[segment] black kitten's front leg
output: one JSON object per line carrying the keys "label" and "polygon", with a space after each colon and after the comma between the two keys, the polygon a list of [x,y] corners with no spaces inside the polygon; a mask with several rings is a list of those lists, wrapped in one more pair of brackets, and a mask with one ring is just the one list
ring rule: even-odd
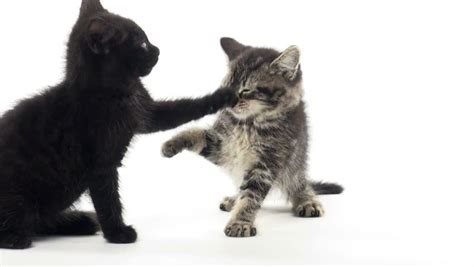
{"label": "black kitten's front leg", "polygon": [[173,129],[191,121],[199,119],[207,115],[213,114],[226,107],[229,107],[235,105],[237,101],[237,97],[235,89],[231,88],[221,88],[212,94],[198,99],[185,99],[173,101],[153,102],[144,103],[144,107],[146,111],[142,129],[140,129],[139,133],[151,133],[159,131],[163,131]]}
{"label": "black kitten's front leg", "polygon": [[118,181],[118,174],[116,169],[113,169],[95,176],[90,186],[90,192],[97,215],[100,224],[105,238],[112,243],[131,243],[135,242],[137,238],[137,234],[133,227],[124,224],[122,214],[122,206],[120,200]]}

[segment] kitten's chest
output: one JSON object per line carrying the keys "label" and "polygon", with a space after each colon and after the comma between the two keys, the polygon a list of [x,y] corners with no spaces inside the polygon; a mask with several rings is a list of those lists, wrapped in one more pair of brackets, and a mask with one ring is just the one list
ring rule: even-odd
{"label": "kitten's chest", "polygon": [[101,106],[94,105],[90,108],[95,112],[85,114],[85,116],[81,116],[79,125],[84,125],[85,127],[79,131],[81,142],[86,149],[95,159],[99,158],[104,161],[117,162],[121,160],[128,147],[133,137],[137,122],[134,108],[132,102],[124,100],[117,100],[106,103]]}
{"label": "kitten's chest", "polygon": [[259,159],[258,152],[258,146],[261,141],[258,135],[251,128],[245,127],[235,127],[229,134],[227,140],[223,143],[222,152],[222,165],[226,171],[230,174],[236,184],[240,184],[247,171],[252,168]]}

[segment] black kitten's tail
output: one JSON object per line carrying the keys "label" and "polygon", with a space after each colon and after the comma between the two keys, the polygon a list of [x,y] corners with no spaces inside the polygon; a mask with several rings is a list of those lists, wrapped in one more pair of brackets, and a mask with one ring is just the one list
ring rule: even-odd
{"label": "black kitten's tail", "polygon": [[53,218],[43,219],[45,220],[37,225],[36,233],[40,235],[50,235],[73,236],[80,236],[93,235],[100,230],[97,220],[97,215],[94,213],[75,211],[67,211]]}
{"label": "black kitten's tail", "polygon": [[317,182],[310,182],[310,185],[316,193],[316,194],[321,195],[341,194],[344,190],[344,189],[341,185],[333,183]]}

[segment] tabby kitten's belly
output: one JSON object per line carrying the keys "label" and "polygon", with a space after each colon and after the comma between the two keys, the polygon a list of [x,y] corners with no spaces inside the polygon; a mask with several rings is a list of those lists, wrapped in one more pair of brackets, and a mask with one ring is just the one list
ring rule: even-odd
{"label": "tabby kitten's belly", "polygon": [[258,156],[252,144],[250,134],[245,133],[244,130],[236,129],[231,137],[223,143],[222,152],[222,159],[221,157],[222,166],[229,174],[233,180],[234,184],[239,187],[242,183],[247,171],[253,167],[258,160]]}

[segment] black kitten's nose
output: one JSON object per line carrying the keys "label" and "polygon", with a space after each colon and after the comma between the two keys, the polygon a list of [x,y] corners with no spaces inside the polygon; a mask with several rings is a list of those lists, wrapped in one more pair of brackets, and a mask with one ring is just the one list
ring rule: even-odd
{"label": "black kitten's nose", "polygon": [[152,46],[152,51],[156,56],[160,56],[160,49],[158,47],[154,46]]}
{"label": "black kitten's nose", "polygon": [[160,54],[160,49],[158,47],[154,46],[152,46],[151,50],[151,54],[150,54],[152,59],[150,63],[151,63],[152,66],[154,66],[158,63]]}

